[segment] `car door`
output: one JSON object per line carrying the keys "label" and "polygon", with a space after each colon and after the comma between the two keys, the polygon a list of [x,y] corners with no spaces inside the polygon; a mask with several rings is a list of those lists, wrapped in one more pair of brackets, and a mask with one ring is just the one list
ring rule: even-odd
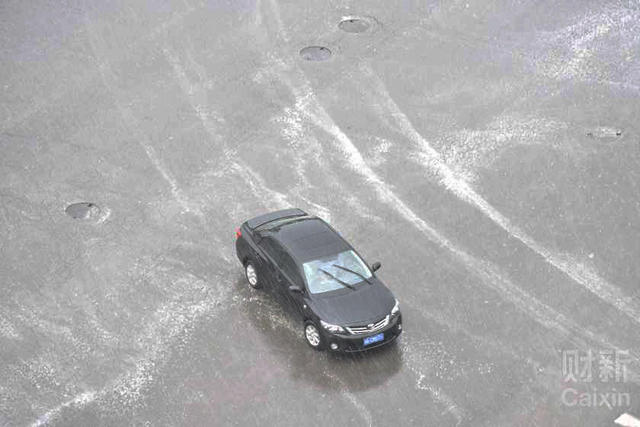
{"label": "car door", "polygon": [[274,291],[279,291],[279,287],[278,283],[280,279],[281,275],[276,259],[277,258],[278,248],[277,244],[271,237],[263,237],[258,244],[261,251],[260,258],[261,269],[260,273],[263,277],[268,288]]}
{"label": "car door", "polygon": [[[276,253],[276,259],[280,268],[281,274],[277,283],[279,298],[285,309],[287,311],[296,316],[300,316],[304,308],[304,293],[305,286],[301,275],[296,263],[286,250],[280,247]],[[293,292],[288,289],[292,286],[298,286],[303,292]]]}

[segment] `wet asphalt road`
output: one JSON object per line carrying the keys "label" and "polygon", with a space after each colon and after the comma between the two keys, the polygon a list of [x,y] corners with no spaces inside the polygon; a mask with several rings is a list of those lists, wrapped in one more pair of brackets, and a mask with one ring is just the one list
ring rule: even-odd
{"label": "wet asphalt road", "polygon": [[[640,4],[636,1],[403,1],[393,5],[382,1],[284,2],[279,0],[107,2],[25,2],[6,0],[0,6],[0,121],[0,425],[339,425],[608,426],[623,412],[640,415],[640,238],[640,56]],[[269,294],[248,288],[234,253],[234,228],[246,219],[269,210],[296,206],[329,220],[370,262],[382,261],[379,275],[400,299],[406,330],[397,344],[362,356],[345,357],[313,352],[303,341],[301,325],[288,318]],[[588,352],[626,354],[625,377],[604,382],[596,372],[604,357],[595,357],[593,378],[567,379],[563,355]],[[304,61],[297,52],[309,45],[326,46],[333,54],[327,61]],[[96,203],[89,219],[72,219],[64,211],[71,202]],[[343,32],[337,24],[348,15],[364,18],[364,33]],[[580,406],[578,393],[608,396]]]}

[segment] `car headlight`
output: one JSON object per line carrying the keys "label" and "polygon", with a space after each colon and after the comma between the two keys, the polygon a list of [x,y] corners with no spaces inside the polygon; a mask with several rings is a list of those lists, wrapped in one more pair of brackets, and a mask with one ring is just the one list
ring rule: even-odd
{"label": "car headlight", "polygon": [[399,302],[396,298],[395,303],[395,304],[391,311],[391,316],[393,316],[399,313]]}
{"label": "car headlight", "polygon": [[320,322],[322,327],[328,331],[334,333],[342,333],[345,331],[344,330],[341,326],[328,323],[321,320]]}

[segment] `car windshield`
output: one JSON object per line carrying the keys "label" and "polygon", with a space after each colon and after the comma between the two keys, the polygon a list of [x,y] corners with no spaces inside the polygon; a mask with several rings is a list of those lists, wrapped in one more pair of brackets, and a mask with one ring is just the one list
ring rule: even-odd
{"label": "car windshield", "polygon": [[[352,250],[348,250],[343,252],[320,258],[303,264],[303,268],[309,290],[312,294],[316,294],[344,288],[362,282],[363,278],[367,279],[371,277],[372,273],[362,259]],[[346,270],[352,270],[352,273]]]}

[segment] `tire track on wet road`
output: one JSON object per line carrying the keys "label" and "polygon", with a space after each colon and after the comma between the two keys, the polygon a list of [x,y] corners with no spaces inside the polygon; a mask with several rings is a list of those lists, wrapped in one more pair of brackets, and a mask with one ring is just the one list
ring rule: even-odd
{"label": "tire track on wet road", "polygon": [[590,267],[578,262],[569,255],[561,255],[550,250],[538,242],[496,209],[464,180],[457,176],[455,172],[446,164],[442,157],[422,135],[417,130],[391,97],[383,83],[373,72],[369,66],[365,65],[360,67],[362,74],[368,78],[367,87],[374,88],[376,97],[389,115],[395,122],[396,127],[407,139],[411,141],[419,152],[418,157],[419,163],[430,173],[438,177],[438,182],[462,200],[480,211],[497,225],[537,254],[554,267],[596,296],[614,307],[626,315],[636,324],[640,324],[640,305],[630,297],[626,295],[617,287],[609,283]]}

